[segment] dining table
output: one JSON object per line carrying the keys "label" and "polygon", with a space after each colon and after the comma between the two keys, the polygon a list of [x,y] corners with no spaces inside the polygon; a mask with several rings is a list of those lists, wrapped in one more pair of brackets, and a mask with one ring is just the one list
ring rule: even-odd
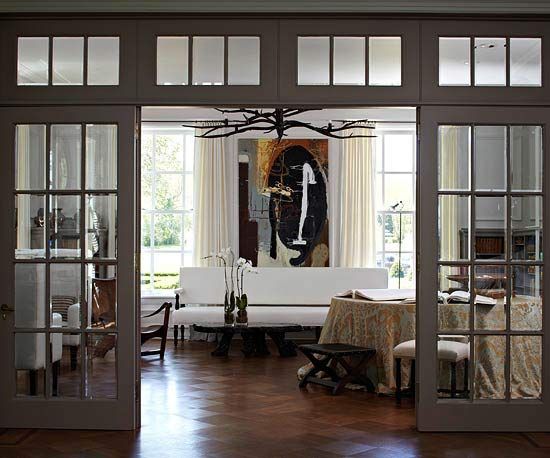
{"label": "dining table", "polygon": [[[372,348],[377,352],[371,363],[366,369],[366,375],[374,382],[377,393],[390,394],[395,391],[395,366],[393,350],[399,343],[414,339],[416,334],[416,303],[409,301],[374,301],[345,297],[333,297],[318,343],[342,343]],[[434,300],[434,307],[438,307],[438,331],[441,338],[450,338],[444,334],[464,331],[464,341],[468,341],[470,321],[483,335],[476,335],[471,349],[476,363],[472,378],[473,399],[506,399],[506,336],[497,332],[505,331],[507,307],[504,299],[498,299],[494,305],[474,304],[474,318],[470,320],[470,304],[458,303],[441,304]],[[542,304],[540,298],[529,296],[516,296],[511,299],[510,318],[510,329],[520,331],[520,335],[510,336],[510,395],[511,399],[539,398],[541,393],[542,339],[535,334],[542,329]],[[450,382],[450,371],[447,363],[440,363],[438,374],[438,387],[447,388]],[[402,367],[402,383],[405,388],[409,382],[409,361],[404,361]],[[309,363],[298,370],[298,378],[302,377],[310,367]],[[463,369],[459,368],[458,380],[461,380],[460,373]],[[526,333],[532,331],[534,335],[521,335]]]}

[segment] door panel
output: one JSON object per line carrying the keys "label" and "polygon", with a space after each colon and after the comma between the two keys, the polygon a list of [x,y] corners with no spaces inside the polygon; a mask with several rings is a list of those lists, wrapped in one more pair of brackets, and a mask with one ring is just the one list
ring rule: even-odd
{"label": "door panel", "polygon": [[[135,405],[137,380],[134,257],[135,225],[135,188],[134,108],[118,107],[55,107],[51,108],[6,108],[0,110],[0,135],[5,141],[2,195],[13,197],[2,199],[0,210],[5,217],[1,232],[2,237],[0,270],[5,285],[0,322],[0,363],[5,370],[0,382],[0,427],[46,427],[51,428],[132,429],[137,426]],[[118,173],[122,163],[125,173]]]}
{"label": "door panel", "polygon": [[[511,108],[427,107],[421,109],[419,171],[419,220],[423,223],[418,242],[418,314],[417,327],[419,375],[417,425],[420,430],[550,431],[549,372],[550,349],[545,335],[549,319],[542,292],[550,286],[543,273],[546,262],[543,256],[549,229],[545,216],[550,210],[550,201],[547,197],[550,162],[545,156],[550,149],[548,130],[550,126],[550,110],[539,108]],[[450,341],[459,342],[468,359],[458,358],[455,366],[441,350]]]}

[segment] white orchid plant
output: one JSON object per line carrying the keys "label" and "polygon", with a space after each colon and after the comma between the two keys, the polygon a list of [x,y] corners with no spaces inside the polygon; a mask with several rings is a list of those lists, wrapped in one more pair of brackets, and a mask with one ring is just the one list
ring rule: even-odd
{"label": "white orchid plant", "polygon": [[217,253],[213,252],[202,259],[216,259],[220,260],[224,268],[225,293],[224,304],[225,313],[233,313],[236,307],[240,310],[246,310],[248,303],[248,299],[244,289],[244,279],[245,273],[258,273],[257,269],[252,266],[252,262],[243,258],[238,258],[235,262],[235,255],[230,246]]}

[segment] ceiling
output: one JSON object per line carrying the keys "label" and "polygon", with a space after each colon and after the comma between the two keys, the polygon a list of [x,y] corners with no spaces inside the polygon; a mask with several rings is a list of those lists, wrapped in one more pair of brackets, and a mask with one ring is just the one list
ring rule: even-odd
{"label": "ceiling", "polygon": [[[295,117],[303,121],[327,121],[339,119],[344,119],[348,120],[357,119],[367,119],[376,121],[405,122],[416,122],[416,109],[409,107],[367,107],[365,108],[352,108],[334,109],[312,110]],[[223,114],[212,108],[184,106],[173,106],[160,107],[148,106],[142,108],[142,120],[147,121],[172,121],[191,120],[238,119],[242,119],[242,114]],[[265,108],[264,111],[269,111],[271,108]]]}
{"label": "ceiling", "polygon": [[0,13],[34,13],[47,12],[54,13],[75,12],[112,12],[135,13],[143,12],[222,13],[351,13],[359,12],[372,13],[419,13],[423,14],[442,13],[469,13],[526,14],[550,14],[550,2],[546,0],[528,0],[524,1],[512,0],[505,1],[499,0],[387,0],[233,0],[94,0],[0,0]]}

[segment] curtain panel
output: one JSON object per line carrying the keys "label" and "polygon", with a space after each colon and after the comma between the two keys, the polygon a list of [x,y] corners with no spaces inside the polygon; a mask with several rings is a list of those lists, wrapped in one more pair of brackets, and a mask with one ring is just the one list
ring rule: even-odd
{"label": "curtain panel", "polygon": [[[195,267],[220,265],[216,259],[203,259],[212,252],[216,253],[229,246],[228,207],[227,158],[224,138],[209,139],[197,137],[195,141],[194,160],[194,223],[193,227],[194,239],[193,263]],[[208,127],[208,122],[202,128]]]}
{"label": "curtain panel", "polygon": [[[375,138],[353,138],[343,140],[340,164],[340,182],[341,186],[340,211],[341,218],[340,235],[340,267],[374,267],[376,263],[376,214],[375,181],[376,176],[375,163]],[[355,135],[371,135],[374,130],[363,128],[354,130]]]}

